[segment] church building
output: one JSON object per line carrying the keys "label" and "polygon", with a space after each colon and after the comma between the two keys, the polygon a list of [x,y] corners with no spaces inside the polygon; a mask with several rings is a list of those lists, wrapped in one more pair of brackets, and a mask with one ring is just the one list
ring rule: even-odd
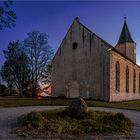
{"label": "church building", "polygon": [[140,99],[140,66],[136,64],[136,44],[132,38],[130,33],[125,19],[121,34],[116,46],[112,46],[97,35],[80,22],[78,17],[74,19],[74,20],[62,42],[55,55],[52,61],[52,84],[51,82],[52,90],[52,96],[64,96],[68,98],[74,98],[81,97],[91,99],[109,101],[109,102],[116,101],[131,100]]}

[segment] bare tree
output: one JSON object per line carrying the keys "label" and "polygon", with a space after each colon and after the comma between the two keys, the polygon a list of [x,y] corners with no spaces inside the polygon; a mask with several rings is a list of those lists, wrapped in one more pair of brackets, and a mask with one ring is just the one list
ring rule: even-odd
{"label": "bare tree", "polygon": [[44,78],[43,74],[47,71],[48,67],[48,66],[51,62],[51,60],[53,56],[54,53],[52,48],[48,43],[48,38],[46,34],[47,33],[42,33],[39,31],[34,31],[27,34],[28,36],[24,41],[23,45],[27,48],[26,49],[29,59],[29,62],[31,74],[32,93],[33,98],[36,94],[38,89],[38,83]]}
{"label": "bare tree", "polygon": [[4,28],[10,28],[14,26],[15,26],[16,18],[17,18],[15,13],[10,9],[10,6],[14,3],[10,0],[6,0],[0,3],[1,4],[0,7],[0,30],[2,30]]}

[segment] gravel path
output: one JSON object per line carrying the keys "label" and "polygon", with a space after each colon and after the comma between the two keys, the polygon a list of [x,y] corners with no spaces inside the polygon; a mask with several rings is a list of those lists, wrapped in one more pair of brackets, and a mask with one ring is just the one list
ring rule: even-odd
{"label": "gravel path", "polygon": [[[54,109],[62,107],[63,106],[33,106],[29,107],[20,107],[4,108],[0,108],[0,140],[20,140],[25,138],[18,137],[18,136],[14,134],[14,131],[17,125],[17,118],[22,115],[28,113],[32,111],[40,111]],[[109,135],[104,136],[92,137],[88,138],[88,137],[84,139],[90,139],[95,140],[93,139],[100,140],[129,140],[140,140],[140,112],[131,110],[118,109],[108,108],[96,107],[94,108],[90,107],[90,109],[102,111],[120,112],[124,113],[126,115],[134,122],[134,126],[133,130],[129,133],[122,134],[116,135],[114,134],[113,136],[108,134]]]}
{"label": "gravel path", "polygon": [[28,113],[32,111],[40,111],[54,109],[59,108],[55,106],[32,106],[28,107],[18,107],[4,108],[0,108],[0,140],[20,140],[25,138],[18,137],[18,136],[14,134],[15,129],[17,125],[17,118],[22,115]]}

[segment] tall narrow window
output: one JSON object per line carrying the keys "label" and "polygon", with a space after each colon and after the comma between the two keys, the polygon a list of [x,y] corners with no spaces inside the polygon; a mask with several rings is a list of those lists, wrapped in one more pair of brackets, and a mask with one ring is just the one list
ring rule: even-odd
{"label": "tall narrow window", "polygon": [[139,94],[140,92],[140,72],[139,74]]}
{"label": "tall narrow window", "polygon": [[129,69],[127,65],[126,70],[126,92],[129,93]]}
{"label": "tall narrow window", "polygon": [[136,91],[136,73],[134,69],[133,78],[133,93],[137,92]]}
{"label": "tall narrow window", "polygon": [[120,65],[118,61],[117,60],[116,67],[116,90],[119,91],[120,91]]}

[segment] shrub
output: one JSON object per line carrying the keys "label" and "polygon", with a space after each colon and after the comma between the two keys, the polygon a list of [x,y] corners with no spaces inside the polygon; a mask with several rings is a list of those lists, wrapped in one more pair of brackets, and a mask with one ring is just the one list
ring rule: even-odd
{"label": "shrub", "polygon": [[66,96],[62,95],[61,95],[56,98],[60,99],[66,99]]}
{"label": "shrub", "polygon": [[66,99],[66,96],[63,94],[58,94],[57,97],[59,99]]}
{"label": "shrub", "polygon": [[128,129],[131,124],[131,120],[129,118],[125,117],[123,113],[115,113],[117,114],[110,115],[106,115],[101,118],[101,120],[104,124],[105,128],[107,126],[108,129],[112,129],[114,131],[119,131],[119,132],[124,130],[128,130]]}

